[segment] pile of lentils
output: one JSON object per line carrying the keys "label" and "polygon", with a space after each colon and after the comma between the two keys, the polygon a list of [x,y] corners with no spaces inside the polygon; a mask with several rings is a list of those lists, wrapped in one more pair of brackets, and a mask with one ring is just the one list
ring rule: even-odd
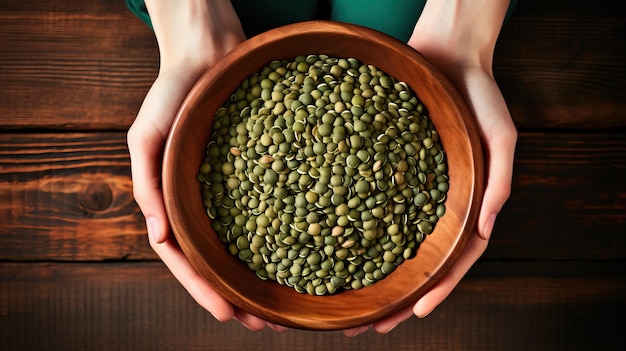
{"label": "pile of lentils", "polygon": [[445,212],[444,203],[448,189],[447,165],[437,132],[426,115],[424,107],[404,82],[400,82],[374,67],[352,58],[335,58],[324,55],[311,55],[274,61],[244,81],[223,106],[217,110],[205,159],[198,174],[205,206],[213,228],[232,255],[237,256],[262,279],[269,279],[311,295],[325,295],[372,285],[392,272],[405,260],[414,256],[419,245]]}

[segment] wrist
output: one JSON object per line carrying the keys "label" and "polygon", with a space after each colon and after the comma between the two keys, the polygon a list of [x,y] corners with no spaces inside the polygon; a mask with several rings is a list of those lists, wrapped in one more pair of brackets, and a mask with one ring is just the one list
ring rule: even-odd
{"label": "wrist", "polygon": [[145,3],[151,18],[160,53],[160,65],[161,71],[174,67],[184,65],[203,70],[213,65],[246,38],[236,13],[229,0],[146,0]]}
{"label": "wrist", "polygon": [[473,1],[453,0],[438,0],[427,2],[410,38],[408,44],[419,51],[432,62],[440,66],[462,66],[479,68],[491,72],[492,60],[496,42],[505,16],[509,1],[497,0],[477,0]]}

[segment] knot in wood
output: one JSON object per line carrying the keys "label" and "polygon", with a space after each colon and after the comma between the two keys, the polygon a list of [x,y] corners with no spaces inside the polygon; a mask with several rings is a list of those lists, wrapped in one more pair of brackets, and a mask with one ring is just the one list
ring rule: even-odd
{"label": "knot in wood", "polygon": [[85,190],[80,196],[80,201],[83,208],[89,211],[94,212],[98,212],[106,210],[112,203],[113,198],[113,194],[111,189],[109,185],[105,183],[92,183],[87,186]]}

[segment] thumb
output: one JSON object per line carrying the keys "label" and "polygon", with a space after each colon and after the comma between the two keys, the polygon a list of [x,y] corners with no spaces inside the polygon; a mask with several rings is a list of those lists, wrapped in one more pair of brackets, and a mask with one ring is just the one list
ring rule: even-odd
{"label": "thumb", "polygon": [[463,87],[464,96],[477,121],[485,157],[485,171],[486,177],[482,203],[477,226],[479,236],[486,241],[490,238],[494,223],[498,214],[510,195],[515,147],[517,139],[517,132],[505,101],[493,77],[482,70],[470,70],[463,76],[463,84],[456,84]]}
{"label": "thumb", "polygon": [[[169,230],[169,225],[163,201],[163,196],[161,188],[161,176],[162,142],[159,137],[147,132],[141,134],[129,131],[128,138],[128,144],[131,160],[131,171],[133,182],[133,193],[135,200],[139,206],[146,220],[146,226],[149,234],[154,242],[159,243],[164,242],[167,238]],[[133,126],[134,130],[145,130],[141,123],[136,122]]]}
{"label": "thumb", "polygon": [[133,195],[145,218],[148,232],[154,242],[161,243],[167,240],[170,230],[167,216],[163,199],[161,179],[162,161],[164,148],[169,131],[179,107],[196,79],[198,75],[188,75],[185,80],[181,75],[174,79],[169,79],[169,75],[163,73],[156,80],[146,96],[135,121],[128,131],[127,140],[131,162],[131,171],[133,183]]}
{"label": "thumb", "polygon": [[516,140],[515,136],[511,136],[506,140],[492,140],[488,142],[486,147],[487,176],[485,189],[480,213],[478,223],[478,232],[480,237],[486,240],[489,240],[498,214],[509,197],[511,192],[511,188],[513,165],[511,157],[514,151],[510,150],[515,148],[515,144],[510,142]]}
{"label": "thumb", "polygon": [[169,229],[169,225],[163,201],[163,196],[161,188],[161,166],[164,138],[149,125],[145,125],[144,120],[138,118],[129,131],[127,138],[131,161],[131,172],[133,183],[133,193],[135,200],[139,206],[146,220],[146,226],[149,234],[154,242],[161,243],[167,239]]}
{"label": "thumb", "polygon": [[491,100],[491,107],[496,109],[484,112],[501,116],[482,128],[483,133],[482,137],[485,157],[486,177],[484,193],[478,223],[478,235],[485,240],[489,240],[497,216],[510,195],[511,191],[514,155],[517,138],[517,132],[505,104],[504,100],[500,98]]}

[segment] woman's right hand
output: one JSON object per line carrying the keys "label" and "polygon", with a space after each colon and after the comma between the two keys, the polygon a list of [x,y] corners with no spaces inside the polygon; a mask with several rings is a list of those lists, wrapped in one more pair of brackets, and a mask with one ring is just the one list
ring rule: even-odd
{"label": "woman's right hand", "polygon": [[284,330],[284,328],[272,325],[244,311],[237,309],[220,296],[195,270],[184,255],[172,234],[165,209],[161,185],[162,160],[165,143],[175,116],[185,97],[202,74],[246,38],[238,18],[229,0],[145,0],[159,47],[160,59],[159,74],[145,98],[137,117],[128,132],[127,139],[130,155],[134,197],[146,219],[150,245],[180,283],[198,303],[220,321],[227,321],[234,318],[251,330],[261,330],[267,325],[276,330]]}

